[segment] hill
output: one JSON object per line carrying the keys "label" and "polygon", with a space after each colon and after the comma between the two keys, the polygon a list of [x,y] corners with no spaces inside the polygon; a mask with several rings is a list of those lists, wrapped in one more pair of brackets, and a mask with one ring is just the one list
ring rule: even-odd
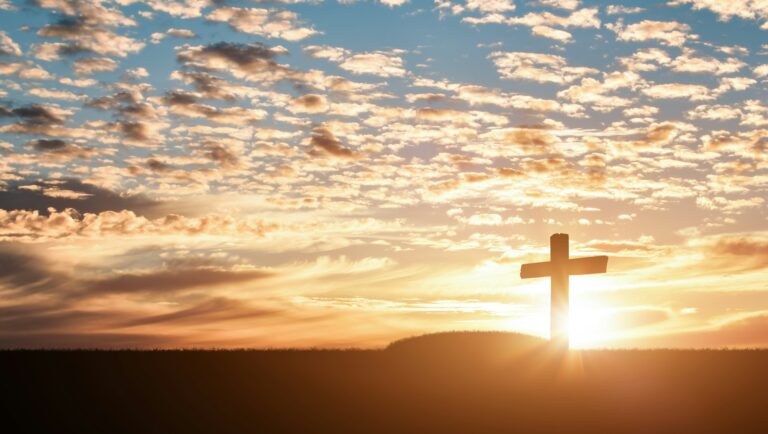
{"label": "hill", "polygon": [[768,422],[765,401],[768,391],[768,351],[571,351],[567,356],[548,347],[546,340],[506,333],[452,333],[414,337],[396,342],[383,350],[116,351],[0,351],[3,379],[0,394],[4,432],[203,433],[357,432],[361,433],[626,432],[767,432]]}

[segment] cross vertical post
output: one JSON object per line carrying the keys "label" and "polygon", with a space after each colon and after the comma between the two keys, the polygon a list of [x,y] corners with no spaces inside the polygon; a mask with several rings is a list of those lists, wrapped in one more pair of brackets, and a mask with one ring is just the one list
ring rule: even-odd
{"label": "cross vertical post", "polygon": [[550,326],[550,338],[557,347],[568,348],[569,342],[568,324],[569,318],[569,275],[568,271],[569,249],[569,238],[568,234],[555,234],[550,237],[550,261],[552,265],[551,275]]}

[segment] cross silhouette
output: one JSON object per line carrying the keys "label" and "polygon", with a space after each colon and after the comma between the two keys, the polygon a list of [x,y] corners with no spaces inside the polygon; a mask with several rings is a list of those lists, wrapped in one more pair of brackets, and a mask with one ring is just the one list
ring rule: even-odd
{"label": "cross silhouette", "polygon": [[544,277],[551,277],[551,306],[550,310],[551,322],[550,338],[558,347],[567,349],[569,345],[568,325],[569,309],[569,276],[602,273],[606,273],[608,256],[598,256],[569,259],[569,234],[553,234],[550,238],[550,262],[531,263],[522,265],[520,275],[521,279]]}

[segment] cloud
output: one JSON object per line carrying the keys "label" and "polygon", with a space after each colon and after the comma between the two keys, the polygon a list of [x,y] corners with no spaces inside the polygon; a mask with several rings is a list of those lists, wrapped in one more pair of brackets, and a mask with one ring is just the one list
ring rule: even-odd
{"label": "cloud", "polygon": [[735,58],[730,58],[725,61],[710,57],[695,57],[695,50],[687,48],[683,48],[683,54],[675,58],[670,65],[672,69],[677,72],[698,73],[711,73],[717,75],[734,74],[747,65],[744,62]]}
{"label": "cloud", "polygon": [[527,14],[521,17],[514,17],[506,19],[504,22],[510,25],[523,25],[531,27],[540,26],[557,27],[570,28],[568,27],[585,28],[600,28],[601,22],[598,17],[599,13],[598,8],[585,8],[575,11],[567,16],[562,16],[546,12],[537,13],[533,12]]}
{"label": "cloud", "polygon": [[607,25],[607,27],[616,33],[619,40],[624,41],[640,41],[658,40],[670,46],[681,46],[686,43],[689,39],[698,39],[698,36],[690,34],[691,27],[688,24],[672,21],[643,20],[643,21],[626,26],[620,21],[612,25]]}
{"label": "cloud", "polygon": [[367,74],[383,77],[400,77],[405,75],[406,71],[403,67],[403,59],[398,54],[401,52],[397,51],[380,51],[354,54],[344,59],[339,65],[343,69],[358,75]]}
{"label": "cloud", "polygon": [[238,78],[250,81],[273,83],[285,80],[300,82],[309,82],[315,77],[279,64],[273,60],[278,56],[287,52],[281,47],[268,47],[259,43],[245,44],[220,42],[208,45],[182,47],[177,55],[178,61],[184,65],[197,68],[203,71],[226,71]]}
{"label": "cloud", "polygon": [[319,126],[313,129],[309,142],[311,148],[310,155],[319,156],[323,156],[346,159],[355,159],[360,157],[360,154],[349,148],[345,147],[343,143],[337,139],[333,132],[326,126]]}
{"label": "cloud", "polygon": [[490,13],[511,12],[515,10],[516,6],[513,0],[466,0],[466,9],[473,11],[477,11],[485,14]]}
{"label": "cloud", "polygon": [[311,57],[325,59],[335,62],[340,63],[351,53],[347,50],[339,47],[311,45],[304,48],[304,52]]}
{"label": "cloud", "polygon": [[[0,209],[0,240],[19,242],[38,242],[62,239],[66,237],[102,238],[110,237],[155,236],[262,236],[277,227],[257,220],[238,220],[233,217],[215,214],[194,218],[171,214],[161,218],[151,219],[137,215],[132,211],[103,211],[97,214],[89,213],[81,214],[71,207],[60,211],[50,208],[47,215],[34,211]],[[73,199],[67,196],[63,199]]]}
{"label": "cloud", "polygon": [[502,78],[527,80],[545,83],[565,84],[573,81],[585,75],[598,73],[596,69],[584,67],[569,67],[565,58],[556,55],[530,52],[504,52],[496,51],[488,55],[493,61]]}
{"label": "cloud", "polygon": [[735,0],[723,1],[701,0],[673,0],[668,3],[673,6],[689,4],[696,10],[708,9],[717,14],[720,20],[727,21],[734,17],[746,19],[768,19],[768,6],[763,1],[757,0]]}
{"label": "cloud", "polygon": [[83,76],[91,75],[95,73],[110,72],[115,70],[118,66],[117,62],[109,58],[101,57],[103,58],[81,58],[73,62],[73,70],[76,75]]}
{"label": "cloud", "polygon": [[219,142],[206,141],[201,144],[201,155],[208,159],[217,163],[222,169],[229,170],[238,169],[242,167],[242,163],[237,153],[233,152],[231,148]]}
{"label": "cloud", "polygon": [[114,111],[116,120],[100,126],[107,131],[120,134],[122,143],[134,146],[146,147],[157,145],[165,138],[161,132],[169,126],[165,114],[161,108],[157,106],[157,100],[145,98],[141,89],[142,85],[138,85],[133,88],[129,87],[125,90],[121,90],[113,94],[91,99],[86,102],[86,106],[94,109]]}
{"label": "cloud", "polygon": [[[75,54],[81,52],[91,52],[103,55],[125,57],[129,54],[139,52],[146,44],[128,37],[119,35],[104,27],[98,27],[86,18],[79,16],[75,18],[65,18],[54,24],[45,25],[37,32],[38,36],[45,38],[56,38],[66,40],[68,44],[49,45],[45,57],[54,59],[62,54]],[[81,5],[86,2],[76,2]],[[101,23],[99,20],[94,23]]]}
{"label": "cloud", "polygon": [[290,41],[299,41],[320,33],[311,27],[302,27],[297,14],[290,11],[282,11],[263,9],[227,7],[222,7],[213,11],[207,16],[207,20],[227,22],[233,29],[242,32],[272,38],[280,38]]}
{"label": "cloud", "polygon": [[19,121],[8,125],[0,126],[0,132],[19,134],[23,134],[42,135],[59,138],[70,138],[74,137],[83,138],[89,138],[95,135],[93,131],[80,128],[67,128],[62,126],[65,122],[74,112],[52,104],[30,104],[12,109],[0,105],[0,119],[4,118],[15,118]]}
{"label": "cloud", "polygon": [[691,119],[722,120],[726,120],[735,119],[741,117],[743,113],[738,109],[725,105],[700,105],[688,112],[687,116]]}
{"label": "cloud", "polygon": [[193,118],[205,118],[214,123],[233,125],[252,125],[257,121],[263,119],[267,116],[267,112],[260,109],[252,109],[240,107],[230,107],[220,108],[204,104],[197,103],[197,95],[176,91],[170,91],[163,98],[164,102],[171,107],[171,112],[175,114]]}
{"label": "cloud", "polygon": [[45,260],[33,254],[23,253],[11,248],[4,244],[0,249],[0,289],[3,287],[10,288],[13,292],[21,294],[28,293],[36,293],[47,290],[56,290],[66,282],[66,278],[50,271],[50,265]]}
{"label": "cloud", "polygon": [[84,147],[77,145],[68,143],[60,139],[37,139],[30,142],[29,146],[34,150],[45,155],[50,160],[66,161],[75,158],[84,159],[88,159],[96,155],[106,153],[114,153],[107,150],[98,150],[88,147]]}
{"label": "cloud", "polygon": [[10,38],[10,36],[4,31],[0,31],[0,55],[22,56],[22,52],[20,46]]}
{"label": "cloud", "polygon": [[193,39],[197,37],[196,33],[187,29],[183,29],[171,28],[167,30],[167,34],[178,38]]}
{"label": "cloud", "polygon": [[559,138],[548,131],[544,128],[527,127],[523,128],[513,128],[494,131],[494,136],[498,137],[502,144],[509,145],[519,146],[528,153],[535,154],[549,153],[554,145],[560,142]]}
{"label": "cloud", "polygon": [[642,82],[642,78],[637,73],[630,71],[619,71],[611,73],[606,73],[602,82],[592,78],[585,78],[581,80],[580,84],[572,86],[562,91],[558,92],[558,97],[567,99],[580,104],[590,105],[596,110],[603,112],[608,112],[617,108],[626,107],[632,104],[632,100],[627,98],[609,95],[608,94],[619,89],[636,87]]}
{"label": "cloud", "polygon": [[645,11],[645,9],[641,7],[629,7],[621,5],[608,5],[605,12],[609,15],[616,15],[633,14],[640,13]]}
{"label": "cloud", "polygon": [[55,89],[37,88],[33,88],[28,91],[27,94],[35,96],[42,99],[58,99],[70,101],[75,101],[85,99],[85,95],[77,94],[68,91]]}
{"label": "cloud", "polygon": [[77,17],[87,24],[99,25],[111,27],[124,26],[135,26],[136,22],[133,19],[126,17],[119,9],[104,7],[101,0],[92,1],[68,0],[33,0],[33,3],[39,7],[47,9],[54,9],[65,15],[70,16]]}
{"label": "cloud", "polygon": [[143,3],[152,8],[153,10],[166,13],[172,16],[187,19],[199,17],[202,15],[202,10],[210,6],[212,1],[205,0],[123,0],[115,0],[118,4],[127,5],[139,2]]}
{"label": "cloud", "polygon": [[198,268],[182,269],[163,270],[144,273],[130,273],[113,275],[107,278],[86,283],[84,288],[77,296],[92,296],[108,294],[142,293],[159,294],[171,294],[192,289],[211,288],[216,286],[240,284],[250,281],[269,278],[272,274],[264,271],[234,271]]}
{"label": "cloud", "polygon": [[534,36],[538,36],[547,38],[557,40],[561,42],[570,42],[572,39],[572,34],[566,31],[557,29],[547,26],[535,26],[530,30]]}
{"label": "cloud", "polygon": [[329,107],[327,99],[323,95],[307,94],[294,99],[290,102],[289,110],[295,113],[321,113],[327,111]]}
{"label": "cloud", "polygon": [[30,125],[40,125],[63,124],[65,119],[70,113],[55,106],[47,105],[32,104],[12,109],[0,106],[0,117],[9,117],[13,116],[19,118],[22,123]]}
{"label": "cloud", "polygon": [[751,236],[745,235],[730,235],[718,237],[714,243],[710,245],[710,252],[716,257],[726,257],[724,261],[729,262],[740,269],[745,270],[759,270],[768,266],[768,238],[763,234],[756,234]]}
{"label": "cloud", "polygon": [[503,221],[502,217],[498,214],[476,214],[469,217],[467,221],[469,225],[484,226],[494,226],[501,225]]}
{"label": "cloud", "polygon": [[651,98],[658,99],[688,99],[695,101],[708,100],[713,98],[710,94],[710,89],[705,86],[697,84],[671,83],[665,84],[656,84],[642,90],[643,93]]}
{"label": "cloud", "polygon": [[578,8],[581,4],[581,0],[539,0],[539,3],[544,6],[546,6],[564,9],[570,10],[574,10]]}
{"label": "cloud", "polygon": [[[0,191],[0,209],[11,210],[15,209],[22,210],[35,211],[42,215],[47,215],[50,207],[61,209],[70,208],[78,208],[81,212],[92,213],[98,213],[109,210],[131,209],[141,215],[154,216],[158,215],[157,207],[161,204],[142,195],[131,195],[113,191],[87,184],[75,179],[68,180],[36,181],[18,181],[10,185],[5,189]],[[77,192],[82,200],[70,200],[66,198],[53,198],[44,196],[42,192],[53,188]],[[53,148],[54,153],[60,150],[67,150],[71,145],[63,141],[57,142],[58,138],[45,144],[43,148]],[[39,140],[32,143],[39,145]]]}
{"label": "cloud", "polygon": [[[198,324],[202,322],[210,324],[241,319],[252,319],[277,316],[282,312],[276,310],[251,307],[243,301],[222,297],[213,297],[189,307],[185,307],[168,313],[146,316],[128,320],[117,326],[121,328],[144,326],[152,324]],[[250,280],[244,276],[240,276],[245,281]]]}
{"label": "cloud", "polygon": [[406,75],[407,71],[404,68],[403,60],[401,56],[406,51],[397,49],[386,51],[379,51],[355,53],[340,47],[329,46],[311,45],[304,48],[305,53],[311,57],[325,59],[337,63],[343,69],[358,75],[363,75],[368,74],[383,77],[400,77]]}

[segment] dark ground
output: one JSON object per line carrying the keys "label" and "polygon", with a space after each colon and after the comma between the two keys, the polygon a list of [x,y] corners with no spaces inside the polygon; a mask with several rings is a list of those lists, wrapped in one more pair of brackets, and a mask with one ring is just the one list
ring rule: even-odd
{"label": "dark ground", "polygon": [[662,432],[687,433],[768,433],[768,351],[572,351],[565,357],[537,339],[504,333],[452,333],[400,341],[384,351],[0,351],[0,404],[3,433],[39,432],[62,433],[281,433],[285,432],[362,433],[574,433]]}

